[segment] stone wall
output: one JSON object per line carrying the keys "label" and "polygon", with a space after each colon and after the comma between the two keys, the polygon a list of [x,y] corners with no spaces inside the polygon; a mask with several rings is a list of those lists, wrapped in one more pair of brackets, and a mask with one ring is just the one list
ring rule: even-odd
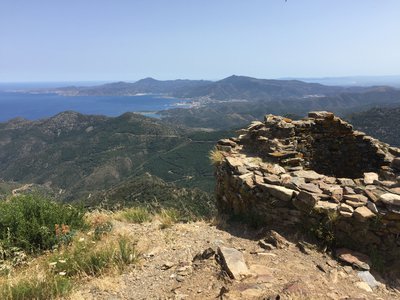
{"label": "stone wall", "polygon": [[308,118],[298,121],[271,115],[265,116],[264,122],[253,122],[249,127],[238,132],[239,137],[218,141],[217,149],[222,155],[222,160],[217,162],[216,172],[217,184],[216,191],[218,208],[221,213],[246,216],[261,222],[284,226],[300,226],[313,230],[319,237],[329,240],[333,237],[337,246],[345,246],[366,252],[374,250],[384,251],[387,257],[400,258],[400,149],[392,147],[353,129],[351,125],[327,112],[310,112]]}

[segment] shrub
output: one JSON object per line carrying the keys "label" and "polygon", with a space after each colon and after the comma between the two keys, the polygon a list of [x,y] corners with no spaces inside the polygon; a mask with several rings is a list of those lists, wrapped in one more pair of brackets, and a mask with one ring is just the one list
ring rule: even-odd
{"label": "shrub", "polygon": [[223,161],[224,157],[224,156],[221,151],[215,148],[209,152],[209,158],[212,164],[216,166],[220,164]]}
{"label": "shrub", "polygon": [[61,274],[68,277],[81,276],[79,275],[94,276],[101,274],[106,269],[113,267],[119,270],[123,270],[129,264],[137,262],[138,258],[138,254],[135,248],[135,244],[127,237],[121,236],[115,241],[108,241],[105,245],[97,246],[91,241],[77,241],[72,247],[65,249],[65,251],[52,255],[48,261],[54,275]]}
{"label": "shrub", "polygon": [[2,248],[6,248],[18,247],[29,253],[35,253],[49,249],[60,243],[68,243],[75,231],[84,227],[85,223],[83,218],[84,214],[83,210],[77,208],[69,205],[65,205],[37,195],[22,195],[11,198],[9,201],[0,202],[0,241]]}
{"label": "shrub", "polygon": [[97,211],[93,212],[89,213],[91,214],[87,214],[85,220],[92,230],[94,237],[95,240],[99,240],[104,236],[110,232],[111,232],[113,228],[112,217],[110,212],[104,211]]}
{"label": "shrub", "polygon": [[161,222],[160,227],[162,229],[168,228],[172,227],[172,225],[180,221],[180,212],[174,209],[162,209],[160,213],[159,214],[159,218]]}
{"label": "shrub", "polygon": [[132,207],[134,208],[129,208],[121,212],[119,215],[120,218],[126,221],[134,223],[142,223],[150,221],[152,218],[152,216],[148,210],[142,207]]}

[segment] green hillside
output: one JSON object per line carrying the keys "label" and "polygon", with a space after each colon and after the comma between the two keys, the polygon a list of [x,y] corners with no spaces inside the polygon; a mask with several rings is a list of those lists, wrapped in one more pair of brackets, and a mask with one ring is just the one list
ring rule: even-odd
{"label": "green hillside", "polygon": [[362,112],[351,114],[348,118],[351,123],[359,130],[364,132],[385,142],[391,144],[389,145],[400,147],[400,106],[396,107],[389,107],[375,108]]}
{"label": "green hillside", "polygon": [[212,167],[208,161],[207,155],[218,139],[231,135],[227,132],[197,133],[189,132],[175,126],[167,125],[159,120],[145,117],[139,114],[127,113],[115,118],[99,116],[88,116],[73,112],[65,112],[48,119],[33,122],[19,119],[0,124],[0,178],[6,181],[14,181],[24,183],[35,183],[49,186],[57,190],[64,198],[73,199],[84,197],[93,192],[106,190],[126,179],[144,174],[148,172],[169,182],[186,187],[199,187],[206,191],[212,191],[213,187]]}

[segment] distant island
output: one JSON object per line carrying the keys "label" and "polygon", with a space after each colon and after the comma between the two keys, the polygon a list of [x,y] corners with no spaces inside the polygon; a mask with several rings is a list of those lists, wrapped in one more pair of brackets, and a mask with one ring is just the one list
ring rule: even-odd
{"label": "distant island", "polygon": [[316,83],[310,83],[297,80],[260,79],[244,76],[233,75],[217,81],[179,79],[175,80],[157,80],[153,78],[145,78],[132,83],[128,82],[118,82],[110,83],[94,86],[73,86],[48,89],[32,90],[29,92],[47,92],[55,93],[66,96],[131,96],[147,94],[153,94],[181,98],[188,98],[222,100],[230,100],[237,99],[253,101],[267,101],[278,98],[310,98],[331,95],[347,91],[359,90],[360,88],[333,86],[329,86]]}

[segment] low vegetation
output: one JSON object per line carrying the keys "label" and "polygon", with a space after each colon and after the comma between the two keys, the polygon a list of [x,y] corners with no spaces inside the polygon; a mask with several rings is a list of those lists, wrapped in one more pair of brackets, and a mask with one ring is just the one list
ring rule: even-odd
{"label": "low vegetation", "polygon": [[38,195],[28,195],[15,197],[0,203],[0,217],[1,249],[2,259],[0,263],[0,299],[51,299],[68,295],[81,278],[97,276],[107,273],[120,272],[130,265],[138,263],[139,255],[136,249],[135,240],[130,236],[113,231],[112,219],[113,214],[97,212],[86,214],[82,209],[69,205],[62,204]]}
{"label": "low vegetation", "polygon": [[[185,222],[213,218],[216,213],[215,199],[211,194],[198,189],[193,189],[178,187],[172,184],[169,184],[157,177],[147,174],[142,176],[133,178],[125,181],[107,191],[94,194],[91,198],[86,201],[87,204],[93,206],[99,206],[106,210],[119,211],[123,209],[127,209],[125,213],[120,214],[120,217],[127,221],[130,216],[135,220],[139,220],[146,217],[145,210],[154,215],[162,213],[162,209],[179,211],[180,221]],[[132,212],[127,208],[135,208]]]}
{"label": "low vegetation", "polygon": [[139,223],[139,224],[150,221],[152,218],[152,216],[148,210],[142,207],[131,207],[133,208],[128,208],[122,211],[117,214],[117,219],[118,219],[133,223]]}
{"label": "low vegetation", "polygon": [[7,251],[12,248],[16,247],[28,253],[39,253],[45,250],[48,250],[60,244],[68,242],[76,231],[84,228],[85,224],[83,210],[74,206],[65,205],[37,195],[20,195],[5,201],[0,202],[0,247],[3,251],[3,256],[7,256]]}
{"label": "low vegetation", "polygon": [[160,226],[161,229],[169,228],[173,226],[172,225],[182,220],[182,217],[178,211],[174,209],[162,209],[158,216],[159,219],[161,223]]}
{"label": "low vegetation", "polygon": [[82,278],[87,278],[110,274],[119,274],[129,266],[139,263],[140,254],[137,252],[135,239],[120,227],[115,225],[118,221],[140,223],[158,220],[160,229],[171,228],[175,223],[189,221],[188,214],[183,213],[187,207],[181,210],[160,205],[140,205],[115,211],[98,210],[86,213],[82,208],[71,205],[63,204],[37,194],[33,195],[28,194],[12,197],[0,203],[0,252],[1,256],[0,265],[0,299],[12,300],[17,299],[51,299],[68,296],[79,283]]}
{"label": "low vegetation", "polygon": [[212,164],[216,166],[220,164],[223,161],[224,157],[222,153],[222,152],[215,148],[209,152],[209,158]]}
{"label": "low vegetation", "polygon": [[349,121],[353,124],[355,128],[383,141],[393,146],[400,147],[400,132],[398,129],[400,125],[400,106],[396,105],[398,106],[390,107],[373,108],[366,111],[354,113],[348,116]]}

